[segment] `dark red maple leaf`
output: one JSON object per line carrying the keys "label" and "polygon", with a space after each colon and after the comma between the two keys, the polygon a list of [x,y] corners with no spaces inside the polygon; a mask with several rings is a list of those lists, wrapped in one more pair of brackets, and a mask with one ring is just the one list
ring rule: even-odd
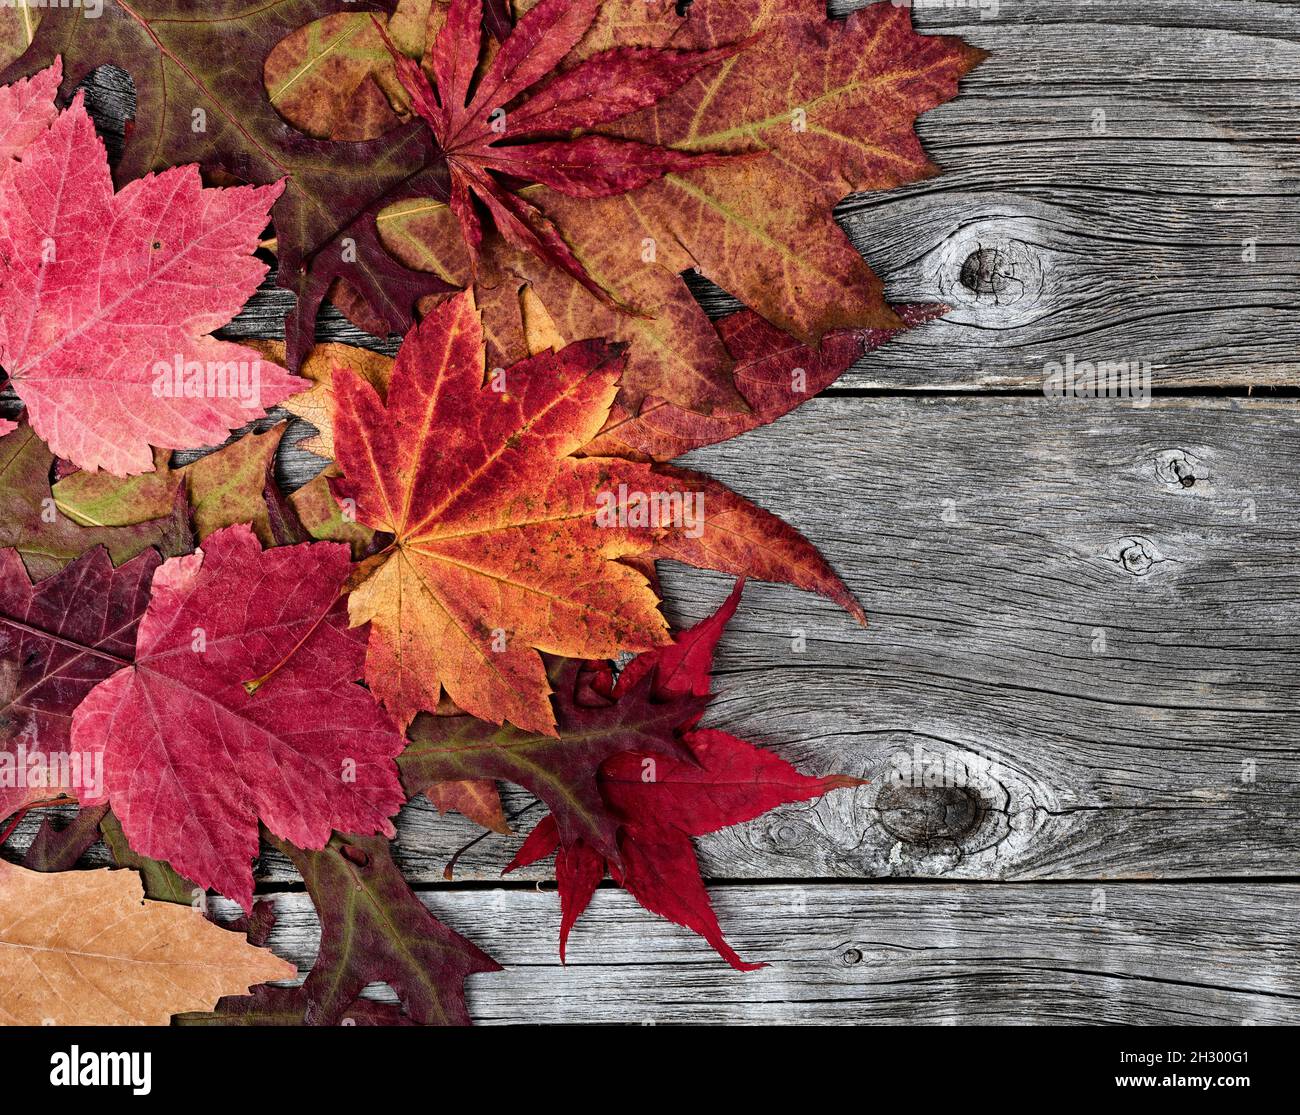
{"label": "dark red maple leaf", "polygon": [[[507,872],[556,852],[556,876],[562,904],[560,951],[563,960],[568,936],[606,872],[647,909],[701,934],[734,968],[747,971],[763,966],[743,961],[725,940],[700,875],[691,838],[752,819],[781,804],[811,799],[837,788],[862,784],[860,779],[836,775],[819,778],[804,775],[775,754],[721,731],[694,727],[699,698],[708,692],[713,653],[723,628],[735,609],[741,589],[740,583],[716,614],[676,637],[674,644],[644,653],[629,663],[614,685],[608,668],[595,670],[586,678],[588,693],[608,696],[610,714],[635,719],[648,691],[651,700],[683,710],[680,752],[668,755],[635,750],[609,756],[600,767],[598,785],[607,817],[616,818],[618,857],[610,858],[587,839],[565,832],[554,813],[543,819],[526,839]],[[558,709],[561,739],[565,738],[566,718]]]}
{"label": "dark red maple leaf", "polygon": [[[279,987],[269,984],[256,985],[248,995],[221,997],[212,1012],[190,1012],[173,1016],[173,1026],[302,1026],[310,1001],[305,987]],[[343,1025],[402,1027],[419,1025],[395,1004],[378,1002],[359,998],[344,1011],[340,1021]]]}
{"label": "dark red maple leaf", "polygon": [[[666,462],[702,446],[715,444],[773,422],[834,383],[856,360],[888,342],[903,330],[892,328],[837,329],[825,335],[817,349],[804,344],[749,309],[724,316],[714,324],[733,362],[734,383],[750,409],[740,413],[703,414],[659,398],[646,398],[636,414],[617,401],[601,434],[582,451],[587,455],[631,456]],[[893,305],[906,330],[943,315],[949,308],[940,303]]]}
{"label": "dark red maple leaf", "polygon": [[409,731],[411,742],[399,760],[404,786],[414,795],[439,782],[504,778],[535,792],[552,809],[558,829],[568,841],[583,841],[611,860],[618,861],[617,819],[605,805],[596,782],[601,763],[617,753],[635,749],[648,754],[690,760],[677,733],[678,726],[703,712],[707,699],[656,702],[652,693],[652,678],[644,678],[628,702],[612,702],[592,692],[586,683],[582,661],[545,656],[559,733],[558,737],[527,731],[508,723],[498,726],[471,716],[418,716]]}
{"label": "dark red maple leaf", "polygon": [[511,189],[512,182],[535,182],[576,198],[599,198],[629,192],[672,172],[714,165],[737,156],[682,152],[642,141],[592,134],[584,131],[651,106],[678,89],[700,70],[740,51],[746,42],[698,51],[627,47],[603,51],[558,74],[555,69],[591,28],[604,0],[542,0],[521,19],[474,85],[481,50],[483,0],[451,0],[445,23],[427,51],[423,68],[389,44],[399,78],[412,100],[413,111],[427,122],[450,169],[451,206],[476,266],[483,234],[473,198],[482,203],[505,240],[565,270],[603,302],[620,304],[592,278],[551,221],[538,208]]}
{"label": "dark red maple leaf", "polygon": [[[405,741],[368,692],[355,683],[361,677],[365,632],[348,630],[341,588],[350,571],[350,551],[342,544],[316,543],[263,550],[249,527],[242,524],[214,532],[196,554],[170,560],[157,569],[147,610],[138,627],[134,663],[100,682],[73,713],[73,749],[103,758],[104,792],[81,797],[87,806],[109,800],[134,851],[167,862],[179,873],[251,908],[253,882],[250,862],[257,852],[259,817],[275,833],[303,847],[323,847],[334,830],[395,834],[389,818],[404,802],[393,760]],[[245,681],[270,678],[252,693]]]}
{"label": "dark red maple leaf", "polygon": [[[500,966],[478,947],[437,920],[416,896],[392,857],[391,845],[381,837],[334,836],[323,850],[307,851],[272,837],[271,842],[291,860],[302,876],[321,922],[321,945],[305,984],[292,988],[258,985],[249,994],[223,997],[212,1011],[177,1015],[173,1022],[183,1025],[303,1026],[356,1025],[371,1026],[464,1025],[471,1022],[465,1000],[465,981],[471,974],[499,971]],[[379,1003],[359,997],[366,986],[383,981],[398,995],[401,1005]],[[254,944],[264,944],[268,918],[259,925],[231,924],[226,928],[246,931]]]}
{"label": "dark red maple leaf", "polygon": [[106,549],[100,545],[49,578],[32,584],[16,549],[0,549],[0,820],[30,802],[78,795],[81,789],[97,790],[94,763],[89,754],[71,751],[72,712],[99,683],[120,669],[133,655],[137,626],[148,602],[150,581],[162,558],[151,548],[115,570]]}

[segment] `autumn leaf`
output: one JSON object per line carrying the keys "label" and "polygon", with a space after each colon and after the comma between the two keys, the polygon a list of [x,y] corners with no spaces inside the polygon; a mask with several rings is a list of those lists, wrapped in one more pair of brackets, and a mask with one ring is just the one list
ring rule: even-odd
{"label": "autumn leaf", "polygon": [[[690,838],[757,817],[780,804],[811,799],[837,788],[860,785],[862,780],[839,775],[819,778],[802,775],[777,755],[721,731],[696,727],[701,695],[709,692],[709,674],[717,641],[739,598],[739,585],[717,614],[677,636],[673,644],[634,658],[613,685],[609,671],[597,671],[586,692],[609,694],[603,713],[612,727],[645,722],[649,709],[677,708],[677,754],[637,747],[609,756],[601,765],[597,786],[604,811],[617,827],[616,857],[584,835],[576,835],[559,810],[544,818],[530,834],[507,870],[526,866],[554,852],[562,909],[560,952],[564,959],[568,935],[607,871],[647,909],[688,928],[705,938],[734,968],[747,971],[763,966],[743,961],[725,941],[702,881]],[[586,708],[575,718],[557,692],[562,740],[575,728],[581,730],[595,713]]]}
{"label": "autumn leaf", "polygon": [[557,75],[555,68],[584,36],[600,11],[602,0],[542,0],[526,14],[479,75],[483,0],[451,0],[444,24],[431,41],[421,67],[399,52],[378,23],[414,112],[428,124],[450,169],[451,205],[475,269],[484,234],[474,199],[481,203],[506,241],[567,272],[599,299],[619,308],[622,304],[589,275],[545,213],[510,187],[508,180],[543,184],[573,198],[601,198],[633,191],[669,173],[716,165],[724,159],[707,152],[676,152],[652,140],[615,138],[587,131],[655,104],[703,70],[737,54],[743,43],[697,52],[656,49],[604,51]]}
{"label": "autumn leaf", "polygon": [[109,812],[106,805],[85,809],[79,809],[76,815],[65,823],[50,816],[43,818],[35,836],[20,861],[22,866],[30,870],[42,872],[55,872],[73,869],[100,837],[100,825]]}
{"label": "autumn leaf", "polygon": [[[389,818],[404,802],[393,759],[405,742],[368,693],[354,683],[361,675],[364,634],[348,631],[340,591],[351,567],[346,546],[318,542],[263,551],[247,525],[218,530],[196,554],[166,561],[155,573],[150,602],[137,636],[134,663],[101,682],[73,713],[72,748],[103,760],[104,792],[82,798],[86,805],[109,800],[131,847],[144,856],[168,861],[177,872],[250,908],[253,883],[250,862],[257,853],[259,817],[271,831],[305,847],[323,847],[333,830],[394,834]],[[265,678],[252,694],[244,683]]]}
{"label": "autumn leaf", "polygon": [[115,570],[104,547],[95,547],[57,574],[33,585],[16,550],[0,549],[0,820],[31,802],[98,793],[103,772],[89,756],[70,747],[73,711],[97,684],[118,671],[133,653],[137,626],[148,602],[150,581],[161,560],[152,548]]}
{"label": "autumn leaf", "polygon": [[164,510],[163,516],[127,526],[81,527],[59,509],[49,481],[55,462],[51,452],[24,422],[14,431],[0,438],[0,545],[17,550],[32,578],[48,577],[98,544],[106,547],[114,562],[125,562],[153,545],[167,557],[189,552],[194,545],[184,496],[178,493],[172,505]]}
{"label": "autumn leaf", "polygon": [[222,996],[243,992],[253,985],[295,977],[294,966],[220,928],[189,907],[145,901],[139,878],[133,871],[95,870],[43,874],[0,862],[0,1022],[9,1025],[166,1025],[172,1013],[211,1009]]}
{"label": "autumn leaf", "polygon": [[[224,1002],[218,1012],[254,1024],[267,1009],[279,1010],[284,1024],[338,1025],[348,1017],[361,1024],[403,1024],[403,1017],[422,1025],[468,1025],[470,1020],[464,997],[464,982],[471,974],[499,971],[500,966],[476,946],[435,919],[410,888],[392,858],[388,841],[375,837],[335,836],[323,850],[305,851],[280,840],[274,842],[300,871],[322,922],[319,954],[299,997],[255,990],[252,997]],[[372,982],[384,981],[399,996],[406,1016],[397,1016],[380,1005],[358,1002],[361,991]],[[282,1012],[300,1007],[302,1012],[292,1023]]]}
{"label": "autumn leaf", "polygon": [[[211,1012],[195,1012],[179,1014],[171,1020],[175,1026],[303,1026],[309,1002],[308,993],[304,987],[286,988],[260,984],[247,995],[228,996],[221,998]],[[414,1026],[419,1025],[396,1005],[358,998],[342,1014],[339,1024],[365,1026]]]}
{"label": "autumn leaf", "polygon": [[[315,426],[319,433],[300,442],[301,447],[326,459],[334,458],[332,419],[334,406],[333,379],[337,370],[346,369],[362,377],[384,395],[392,372],[393,358],[371,350],[335,342],[326,342],[316,346],[302,364],[299,374],[311,384],[308,389],[285,402],[285,409]],[[271,361],[278,361],[284,358],[284,344],[277,341],[256,340],[248,342]]]}
{"label": "autumn leaf", "polygon": [[621,354],[598,342],[581,342],[484,376],[482,331],[471,296],[458,296],[437,309],[403,342],[384,400],[371,382],[349,371],[333,373],[333,439],[343,477],[332,484],[360,523],[393,536],[392,544],[364,562],[351,583],[349,610],[352,624],[371,623],[365,680],[402,726],[419,711],[436,709],[443,689],[458,707],[485,720],[552,735],[555,729],[540,651],[582,660],[649,648],[667,639],[654,591],[636,560],[662,557],[821,591],[861,618],[861,608],[803,536],[717,482],[694,473],[615,458],[575,456],[606,423],[621,369]]}
{"label": "autumn leaf", "polygon": [[607,425],[584,452],[594,455],[615,455],[667,461],[700,447],[719,443],[774,421],[834,383],[857,360],[905,330],[938,316],[947,308],[936,303],[894,306],[903,324],[900,329],[837,329],[825,335],[818,349],[810,348],[784,333],[752,311],[740,311],[714,322],[734,364],[735,383],[749,408],[743,413],[703,415],[664,400],[649,399],[635,416],[616,402]]}
{"label": "autumn leaf", "polygon": [[274,461],[287,424],[280,423],[261,433],[250,433],[187,465],[172,469],[169,452],[155,451],[155,471],[123,479],[102,473],[76,472],[58,481],[51,489],[58,509],[79,524],[90,526],[129,526],[156,519],[174,505],[182,488],[191,508],[197,535],[200,542],[219,529],[242,522],[251,525],[264,546],[278,542],[267,500],[267,490],[274,487]]}
{"label": "autumn leaf", "polygon": [[567,842],[584,841],[608,859],[619,860],[617,817],[606,808],[596,781],[600,765],[615,754],[633,749],[663,757],[689,758],[675,730],[703,710],[707,701],[660,703],[653,700],[647,678],[633,699],[622,705],[603,703],[588,707],[579,702],[579,687],[582,664],[574,659],[551,658],[548,664],[559,735],[525,731],[511,724],[495,725],[472,716],[420,716],[410,729],[411,743],[400,759],[403,783],[412,794],[446,780],[504,779],[523,786],[547,803]]}
{"label": "autumn leaf", "polygon": [[374,531],[355,520],[354,514],[339,505],[329,487],[330,479],[338,475],[336,470],[327,470],[293,492],[289,497],[289,503],[303,529],[315,540],[340,542],[349,545],[354,557],[358,560],[374,552]]}
{"label": "autumn leaf", "polygon": [[23,53],[30,45],[41,17],[41,11],[36,8],[15,4],[13,5],[0,7],[0,65],[8,65]]}
{"label": "autumn leaf", "polygon": [[[167,862],[141,855],[131,848],[117,818],[109,810],[100,823],[100,834],[116,865],[138,871],[147,898],[189,905],[204,892],[193,883],[176,873]],[[255,940],[256,945],[265,941]],[[254,905],[254,914],[259,904]]]}
{"label": "autumn leaf", "polygon": [[365,676],[372,690],[404,726],[422,709],[436,709],[442,686],[459,707],[499,722],[504,718],[543,731],[554,730],[539,648],[576,657],[609,655],[628,645],[643,650],[666,637],[656,598],[643,577],[615,560],[646,548],[627,531],[600,529],[594,521],[596,495],[620,466],[570,457],[602,426],[617,385],[616,355],[598,342],[581,344],[505,372],[506,391],[484,384],[482,335],[471,297],[458,297],[443,305],[408,336],[398,356],[385,403],[371,384],[353,373],[335,377],[334,440],[344,478],[335,482],[336,494],[353,501],[358,521],[394,536],[393,545],[363,564],[349,599],[351,622],[372,624]]}
{"label": "autumn leaf", "polygon": [[[178,167],[129,184],[115,196],[104,148],[78,94],[71,106],[26,142],[0,183],[0,363],[27,409],[30,424],[56,454],[91,472],[103,468],[119,477],[152,469],[150,446],[189,448],[221,443],[228,433],[306,385],[242,346],[207,336],[238,313],[268,269],[252,255],[280,186],[204,189],[197,167]],[[36,81],[52,87],[57,71]]]}
{"label": "autumn leaf", "polygon": [[491,779],[471,779],[436,782],[427,788],[426,794],[440,813],[458,812],[487,829],[506,835],[511,831],[495,781]]}
{"label": "autumn leaf", "polygon": [[4,182],[25,150],[52,124],[58,115],[55,97],[61,78],[61,67],[57,64],[37,73],[30,78],[0,88],[0,183]]}
{"label": "autumn leaf", "polygon": [[[708,675],[714,647],[739,599],[740,583],[718,614],[658,649],[631,660],[621,681],[620,700],[614,700],[612,675],[606,665],[552,657],[547,661],[559,731],[558,738],[505,726],[498,727],[468,715],[421,715],[410,728],[410,744],[399,760],[404,786],[413,794],[445,780],[506,779],[529,789],[552,809],[552,820],[570,844],[584,843],[604,858],[619,860],[617,816],[607,808],[598,786],[598,773],[604,761],[630,749],[667,758],[689,756],[678,731],[696,721],[709,703]],[[657,692],[670,694],[672,701],[658,700]]]}
{"label": "autumn leaf", "polygon": [[[753,46],[699,74],[660,102],[601,129],[609,137],[660,144],[687,153],[767,152],[764,156],[668,175],[629,194],[604,198],[574,198],[548,186],[528,186],[523,195],[552,221],[578,261],[609,297],[643,310],[645,318],[618,313],[569,274],[502,240],[487,238],[475,291],[493,344],[492,363],[506,366],[524,356],[519,289],[531,283],[566,337],[600,337],[631,344],[620,403],[633,414],[649,396],[704,414],[738,412],[727,353],[681,276],[689,270],[705,276],[786,332],[814,348],[825,334],[840,328],[899,329],[876,278],[833,218],[834,206],[852,192],[888,189],[935,174],[914,133],[915,117],[956,95],[958,80],[984,56],[955,38],[916,34],[907,7],[880,2],[841,19],[828,19],[824,0],[697,0],[683,16],[671,0],[605,0],[594,25],[563,64],[573,68],[609,49],[715,49],[753,36]],[[378,216],[382,240],[402,261],[462,284],[473,280],[465,262],[446,246],[457,238],[456,217],[444,200],[432,197],[394,203]]]}

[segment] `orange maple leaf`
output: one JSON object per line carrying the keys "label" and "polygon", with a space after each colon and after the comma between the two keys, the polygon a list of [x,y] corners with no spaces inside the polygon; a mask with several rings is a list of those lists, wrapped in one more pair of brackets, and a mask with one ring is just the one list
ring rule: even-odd
{"label": "orange maple leaf", "polygon": [[448,300],[405,338],[383,397],[373,382],[342,366],[332,372],[334,447],[343,476],[330,482],[347,516],[394,539],[359,566],[350,581],[351,624],[371,623],[365,677],[372,690],[404,727],[419,711],[436,709],[443,690],[456,706],[482,719],[553,735],[556,729],[542,652],[584,660],[649,649],[669,639],[649,572],[654,558],[671,558],[697,566],[790,583],[827,595],[861,619],[863,612],[831,568],[798,532],[715,481],[690,471],[616,457],[580,455],[606,423],[625,361],[622,347],[583,341],[484,375],[484,335],[471,293]]}

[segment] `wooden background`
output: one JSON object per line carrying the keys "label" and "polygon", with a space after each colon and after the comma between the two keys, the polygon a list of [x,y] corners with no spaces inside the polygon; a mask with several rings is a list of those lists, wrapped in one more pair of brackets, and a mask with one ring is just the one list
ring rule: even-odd
{"label": "wooden background", "polygon": [[[772,962],[756,974],[735,974],[700,940],[604,887],[571,938],[567,968],[556,957],[559,910],[548,863],[503,883],[499,873],[519,841],[492,835],[464,855],[453,884],[441,879],[448,855],[482,830],[417,802],[402,814],[398,854],[430,908],[505,964],[505,973],[471,977],[470,1008],[482,1022],[1300,1022],[1300,676],[1300,6],[1251,0],[1000,0],[997,10],[919,6],[919,29],[953,33],[993,52],[954,101],[923,118],[919,133],[945,174],[911,188],[845,200],[839,218],[897,301],[945,300],[953,313],[873,354],[833,389],[771,426],[686,459],[805,531],[843,575],[872,616],[866,631],[825,601],[787,588],[752,584],[721,648],[712,723],[774,748],[808,772],[861,774],[873,783],[700,840],[700,856],[725,932],[745,958]],[[1044,399],[1043,364],[1075,358],[1150,361],[1157,391],[1151,406]],[[286,861],[265,856],[260,890],[279,897],[275,950],[309,968],[319,939],[309,901]],[[929,757],[995,760],[992,776],[974,786],[899,786],[889,773],[918,747]],[[723,599],[729,583],[719,576],[669,566],[664,580],[675,622],[701,619]],[[271,336],[285,297],[267,288],[229,333]],[[285,482],[299,482],[320,463],[290,446],[281,461]],[[362,340],[335,316],[322,335]],[[728,309],[725,297],[701,292],[710,309]],[[526,809],[531,797],[514,791],[507,808]]]}

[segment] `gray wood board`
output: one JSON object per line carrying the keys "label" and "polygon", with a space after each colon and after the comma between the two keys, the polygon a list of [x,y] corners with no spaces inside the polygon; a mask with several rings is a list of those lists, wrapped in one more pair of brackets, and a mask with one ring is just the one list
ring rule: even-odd
{"label": "gray wood board", "polygon": [[[948,398],[817,399],[770,426],[686,460],[799,527],[843,574],[872,617],[864,630],[827,601],[783,586],[752,584],[721,646],[711,722],[777,750],[808,772],[868,776],[873,785],[778,811],[699,841],[705,874],[718,879],[887,876],[976,879],[1292,876],[1300,849],[1296,811],[1300,731],[1300,508],[1296,489],[1300,404],[1275,401],[1166,399],[1149,406],[965,396]],[[451,853],[480,830],[419,800],[401,815],[399,854],[412,879],[436,884]],[[679,625],[702,618],[722,600],[729,581],[717,574],[664,566],[670,615]],[[490,836],[464,855],[457,870],[461,879],[497,879],[519,839]],[[294,878],[286,862],[269,855],[264,877],[281,882]],[[525,808],[530,796],[513,791],[508,808]],[[525,833],[542,813],[535,807],[518,824]],[[291,471],[315,467],[301,453]],[[546,878],[543,864],[523,877]]]}
{"label": "gray wood board", "polygon": [[[727,886],[712,894],[725,932],[743,957],[770,965],[753,973],[735,973],[697,937],[642,910],[624,893],[602,888],[570,939],[567,966],[557,960],[559,906],[556,894],[529,889],[465,890],[421,894],[430,909],[501,961],[506,971],[470,977],[468,1001],[476,1021],[488,1023],[890,1023],[1267,1024],[1300,1022],[1300,981],[1295,928],[1300,887],[1292,885],[931,885]],[[277,895],[278,920],[270,946],[306,971],[320,943],[316,919],[305,894]],[[388,988],[374,984],[369,996],[392,1001]]]}

